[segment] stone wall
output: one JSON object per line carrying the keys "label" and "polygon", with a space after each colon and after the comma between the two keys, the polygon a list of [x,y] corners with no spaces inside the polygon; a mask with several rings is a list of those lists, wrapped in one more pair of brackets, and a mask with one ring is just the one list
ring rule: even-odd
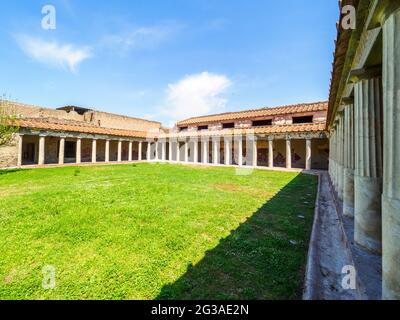
{"label": "stone wall", "polygon": [[4,146],[0,146],[0,168],[7,167],[12,167],[17,166],[17,150],[18,152],[17,145],[17,140],[16,135],[8,144]]}
{"label": "stone wall", "polygon": [[69,111],[52,109],[12,102],[8,108],[10,113],[15,114],[20,117],[27,118],[49,118],[61,120],[68,120],[73,121],[86,122],[96,126],[107,128],[113,128],[127,130],[150,131],[155,132],[159,132],[161,127],[161,123],[137,118],[135,118],[98,111],[88,111],[82,115],[81,115],[74,111]]}
{"label": "stone wall", "polygon": [[27,118],[54,118],[63,120],[84,121],[84,117],[73,111],[71,112],[67,112],[63,110],[59,110],[47,108],[44,108],[36,106],[12,102],[9,107],[9,112],[15,114],[20,117]]}
{"label": "stone wall", "polygon": [[58,162],[59,148],[59,139],[54,137],[46,137],[45,140],[45,163],[48,164],[57,164]]}
{"label": "stone wall", "polygon": [[161,125],[159,122],[148,121],[143,119],[133,118],[125,116],[117,115],[109,113],[96,111],[90,111],[85,114],[85,120],[93,123],[102,127],[109,128],[115,128],[127,130],[152,131],[159,132]]}

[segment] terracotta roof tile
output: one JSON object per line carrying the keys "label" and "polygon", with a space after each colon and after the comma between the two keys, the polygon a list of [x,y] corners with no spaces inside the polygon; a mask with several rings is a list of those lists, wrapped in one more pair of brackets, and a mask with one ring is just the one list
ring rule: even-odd
{"label": "terracotta roof tile", "polygon": [[323,111],[328,109],[328,102],[316,102],[318,103],[302,104],[284,106],[273,108],[267,108],[247,110],[238,112],[233,112],[191,118],[178,122],[178,126],[182,126],[203,123],[243,119],[244,119],[273,116],[289,114],[296,113],[313,112],[318,111]]}
{"label": "terracotta roof tile", "polygon": [[151,132],[114,129],[98,127],[84,123],[80,123],[75,121],[71,122],[65,121],[56,121],[48,119],[42,118],[32,118],[30,119],[20,119],[16,120],[16,125],[23,128],[27,128],[49,130],[59,131],[66,132],[75,132],[91,134],[109,135],[114,136],[123,137],[140,138],[144,138],[148,137],[153,134]]}

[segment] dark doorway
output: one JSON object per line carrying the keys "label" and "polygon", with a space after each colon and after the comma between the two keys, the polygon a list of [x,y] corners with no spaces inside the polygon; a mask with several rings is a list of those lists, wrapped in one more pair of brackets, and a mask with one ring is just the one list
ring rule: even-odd
{"label": "dark doorway", "polygon": [[65,150],[64,154],[65,160],[68,164],[68,162],[73,162],[76,156],[76,142],[72,141],[66,141],[65,144]]}
{"label": "dark doorway", "polygon": [[35,159],[35,144],[33,143],[28,143],[24,145],[23,156],[23,161],[27,163],[34,163]]}

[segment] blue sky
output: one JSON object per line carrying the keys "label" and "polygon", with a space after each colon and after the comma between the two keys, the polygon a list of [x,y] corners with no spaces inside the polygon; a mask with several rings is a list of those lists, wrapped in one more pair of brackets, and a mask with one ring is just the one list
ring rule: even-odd
{"label": "blue sky", "polygon": [[[66,105],[76,105],[111,112],[157,120],[168,126],[183,118],[203,114],[323,100],[327,99],[338,12],[337,1],[323,0],[288,0],[284,1],[258,0],[241,1],[237,0],[131,0],[121,1],[63,0],[1,0],[0,39],[1,43],[0,58],[0,93],[22,102],[55,108]],[[44,16],[41,11],[44,5],[53,5],[56,10],[56,30],[44,30],[41,25]]]}

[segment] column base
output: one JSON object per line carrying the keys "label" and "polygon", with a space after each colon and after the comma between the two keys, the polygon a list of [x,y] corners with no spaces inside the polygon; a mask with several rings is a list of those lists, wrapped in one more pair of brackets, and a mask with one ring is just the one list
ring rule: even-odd
{"label": "column base", "polygon": [[343,215],[349,217],[354,217],[354,171],[353,169],[345,168],[344,171],[344,176],[343,197]]}
{"label": "column base", "polygon": [[355,175],[354,178],[355,204],[355,210],[354,214],[355,218],[355,229],[354,234],[355,238],[355,242],[368,250],[378,253],[382,252],[382,205],[381,201],[382,193],[382,178],[363,177]]}
{"label": "column base", "polygon": [[383,232],[383,244],[382,269],[383,276],[382,283],[382,299],[389,300],[400,300],[400,224],[400,199],[392,199],[382,195],[382,214],[383,222],[382,220]]}

